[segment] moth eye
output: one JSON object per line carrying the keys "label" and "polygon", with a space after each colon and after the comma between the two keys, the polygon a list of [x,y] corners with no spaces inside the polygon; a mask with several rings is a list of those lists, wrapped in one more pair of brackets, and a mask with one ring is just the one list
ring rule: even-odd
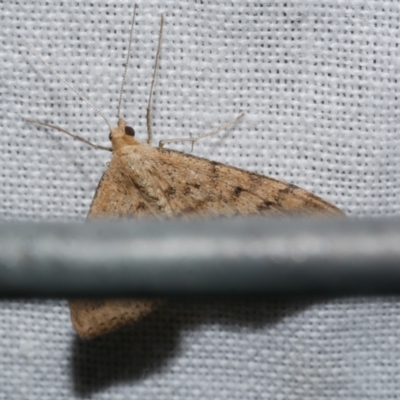
{"label": "moth eye", "polygon": [[112,134],[110,131],[109,136],[109,140],[112,141]]}
{"label": "moth eye", "polygon": [[135,132],[133,128],[129,126],[126,126],[125,129],[125,134],[133,137],[135,136]]}

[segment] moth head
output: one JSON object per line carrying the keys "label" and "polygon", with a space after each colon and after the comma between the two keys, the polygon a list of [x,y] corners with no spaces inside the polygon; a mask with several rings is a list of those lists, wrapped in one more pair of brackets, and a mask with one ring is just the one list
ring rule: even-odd
{"label": "moth head", "polygon": [[117,128],[112,129],[109,135],[109,138],[112,143],[114,149],[129,145],[137,145],[141,143],[134,139],[135,133],[134,129],[128,125],[123,119],[119,119]]}

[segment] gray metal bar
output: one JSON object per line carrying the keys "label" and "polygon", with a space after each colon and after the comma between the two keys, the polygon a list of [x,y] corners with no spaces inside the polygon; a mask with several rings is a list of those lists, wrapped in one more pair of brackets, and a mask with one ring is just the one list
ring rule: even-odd
{"label": "gray metal bar", "polygon": [[8,223],[0,224],[0,297],[41,297],[136,296],[225,295],[367,295],[400,293],[400,219],[365,219],[355,220],[338,218],[334,219],[260,219],[256,220],[172,221],[102,221],[66,224]]}

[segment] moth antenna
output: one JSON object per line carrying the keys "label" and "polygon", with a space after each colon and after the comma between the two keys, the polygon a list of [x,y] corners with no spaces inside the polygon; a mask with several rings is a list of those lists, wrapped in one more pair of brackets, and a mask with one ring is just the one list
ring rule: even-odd
{"label": "moth antenna", "polygon": [[242,118],[244,117],[245,113],[245,112],[241,113],[241,114],[231,121],[210,132],[208,132],[196,138],[174,138],[170,139],[160,140],[159,145],[160,148],[163,148],[166,143],[183,142],[191,142],[192,144],[192,152],[195,143],[207,137],[218,134],[220,132],[228,128],[236,123]]}
{"label": "moth antenna", "polygon": [[70,89],[73,91],[84,101],[93,109],[94,109],[96,113],[102,117],[108,126],[111,132],[112,128],[109,122],[103,113],[96,107],[82,94],[76,89],[75,89],[71,83],[70,83],[59,74],[49,63],[45,61],[43,57],[33,49],[27,46],[28,45],[22,45],[30,52],[34,55],[56,76]]}
{"label": "moth antenna", "polygon": [[151,146],[153,136],[151,127],[152,125],[151,108],[151,104],[153,91],[156,81],[158,67],[161,48],[164,20],[164,16],[165,15],[161,14],[161,18],[159,34],[159,39],[157,49],[153,74],[150,90],[146,116],[147,120],[147,126],[148,136],[147,143]]}
{"label": "moth antenna", "polygon": [[131,53],[132,43],[133,33],[135,18],[136,14],[137,4],[135,4],[134,9],[133,16],[131,24],[129,40],[127,56],[126,55],[126,60],[125,67],[123,75],[122,80],[120,91],[117,113],[118,122],[121,118],[121,107],[123,91],[124,86],[126,81],[126,77],[128,68],[128,65]]}
{"label": "moth antenna", "polygon": [[66,134],[77,140],[81,141],[96,149],[111,151],[112,151],[112,148],[99,145],[95,144],[80,136],[74,134],[58,126],[37,120],[23,118],[27,122],[32,123],[50,128],[57,130]]}

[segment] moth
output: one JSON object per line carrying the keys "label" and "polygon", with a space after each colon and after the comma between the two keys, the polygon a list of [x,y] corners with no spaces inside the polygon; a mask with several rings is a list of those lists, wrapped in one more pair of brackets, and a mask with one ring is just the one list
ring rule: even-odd
{"label": "moth", "polygon": [[[107,169],[100,180],[89,211],[88,219],[125,217],[166,219],[171,218],[198,219],[198,218],[246,216],[285,216],[298,213],[312,215],[340,216],[344,214],[338,208],[313,194],[292,184],[184,153],[162,148],[166,143],[186,140],[194,143],[200,139],[219,132],[237,122],[243,114],[217,130],[193,139],[172,139],[161,141],[159,147],[152,147],[151,99],[154,88],[160,53],[164,20],[161,15],[159,38],[147,111],[147,121],[148,139],[146,144],[135,139],[135,132],[120,115],[122,94],[131,48],[133,27],[136,11],[136,5],[131,26],[129,45],[118,106],[118,125],[113,129],[103,114],[97,109],[80,93],[66,81],[36,52],[28,48],[32,52],[56,75],[99,113],[104,118],[110,129],[110,135],[112,156]],[[69,300],[72,323],[81,338],[91,338],[114,330],[137,321],[154,309],[158,305],[158,300],[115,299],[97,300]],[[96,148],[105,148],[94,144],[59,127],[35,120],[28,121],[59,130]]]}

